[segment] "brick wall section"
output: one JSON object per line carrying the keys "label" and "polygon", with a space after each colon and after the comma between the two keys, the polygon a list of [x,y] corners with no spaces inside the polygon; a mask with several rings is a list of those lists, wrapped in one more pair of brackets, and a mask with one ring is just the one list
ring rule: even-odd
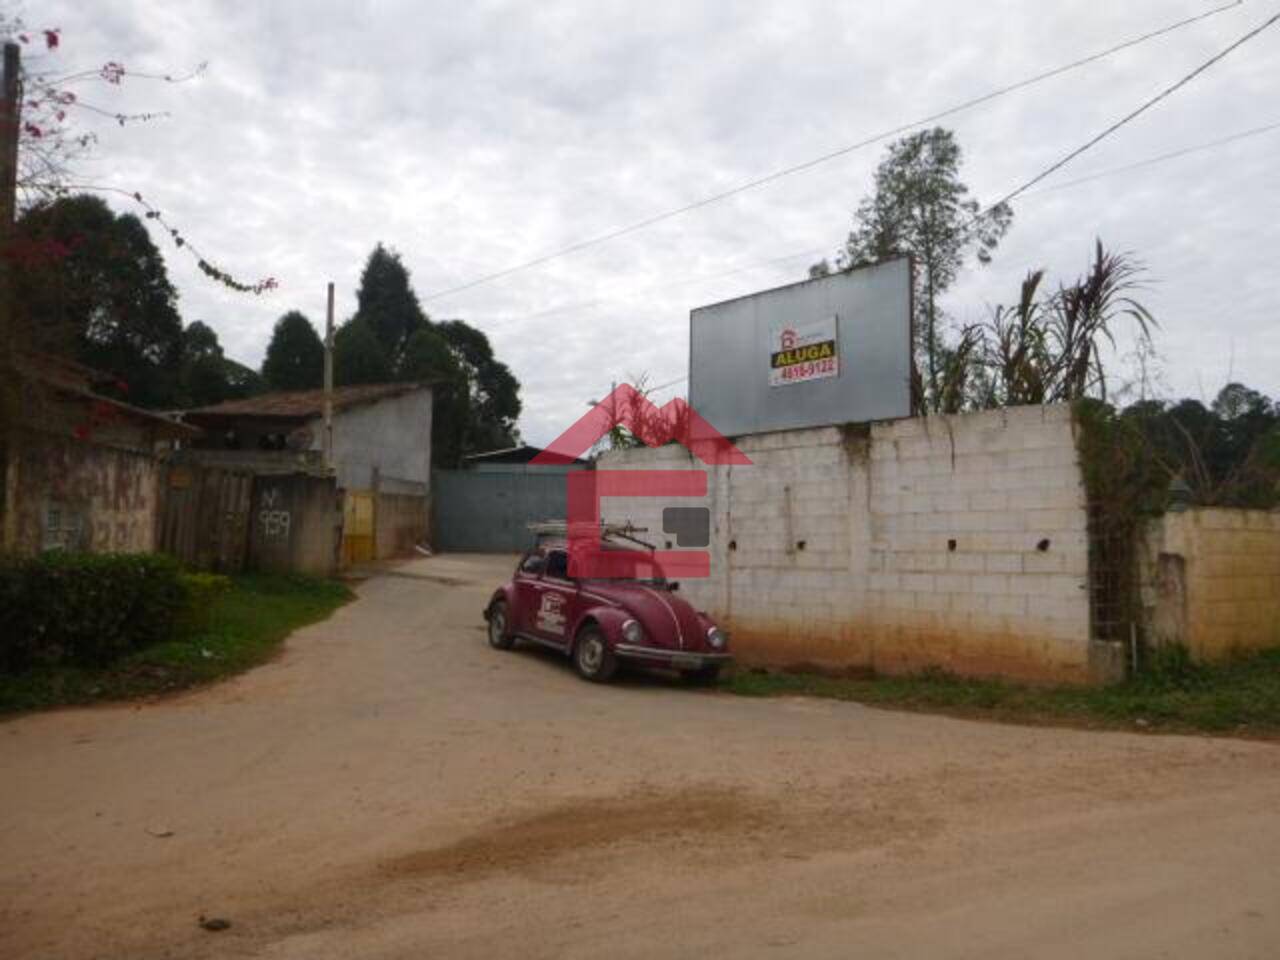
{"label": "brick wall section", "polygon": [[[755,435],[736,441],[754,466],[711,468],[706,503],[713,513],[711,579],[681,584],[691,600],[729,625],[739,658],[748,662],[817,665],[829,668],[870,667],[889,672],[940,666],[964,674],[1076,681],[1089,679],[1088,557],[1085,504],[1068,407],[1029,407],[954,416],[893,421],[861,429],[822,428]],[[682,447],[606,454],[600,469],[701,469]],[[611,497],[603,502],[603,517],[647,526],[660,547],[672,538],[661,531],[661,501]]]}
{"label": "brick wall section", "polygon": [[1199,508],[1165,515],[1149,524],[1143,546],[1143,596],[1148,638],[1155,644],[1183,643],[1197,659],[1216,660],[1236,651],[1280,646],[1280,511]]}

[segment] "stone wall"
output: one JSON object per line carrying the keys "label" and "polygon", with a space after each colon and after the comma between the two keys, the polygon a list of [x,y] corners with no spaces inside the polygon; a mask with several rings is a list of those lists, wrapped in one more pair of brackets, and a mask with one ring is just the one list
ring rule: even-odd
{"label": "stone wall", "polygon": [[1280,646],[1280,511],[1195,508],[1166,514],[1148,525],[1141,549],[1143,601],[1147,639],[1154,645],[1184,644],[1196,659],[1215,660],[1236,651]]}
{"label": "stone wall", "polygon": [[[736,442],[754,465],[711,468],[705,505],[711,510],[711,577],[680,586],[695,603],[728,624],[740,660],[753,663],[906,671],[935,665],[966,675],[1000,675],[1047,681],[1107,680],[1091,665],[1086,509],[1069,408],[1058,406],[1017,408],[956,416],[892,421],[861,428],[818,428],[748,436]],[[662,528],[662,506],[695,505],[695,500],[667,503],[639,498],[605,498],[602,517],[646,526],[659,547],[677,546]],[[680,446],[607,453],[599,469],[706,469]]]}

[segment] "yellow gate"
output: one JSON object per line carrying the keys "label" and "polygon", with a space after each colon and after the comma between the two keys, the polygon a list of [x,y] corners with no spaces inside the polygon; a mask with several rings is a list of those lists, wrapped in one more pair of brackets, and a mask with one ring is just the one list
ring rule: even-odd
{"label": "yellow gate", "polygon": [[342,549],[344,566],[372,561],[375,556],[374,531],[374,496],[373,492],[355,491],[346,491],[344,498],[344,519]]}

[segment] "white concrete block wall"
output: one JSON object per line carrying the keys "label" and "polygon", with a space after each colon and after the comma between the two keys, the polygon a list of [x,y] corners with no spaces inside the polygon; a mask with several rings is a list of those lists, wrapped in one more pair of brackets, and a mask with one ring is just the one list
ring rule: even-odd
{"label": "white concrete block wall", "polygon": [[[737,444],[754,465],[707,468],[678,446],[610,453],[600,460],[599,469],[708,469],[707,506],[712,510],[712,577],[681,584],[690,599],[729,624],[740,658],[756,661],[905,670],[935,665],[966,674],[1081,680],[1088,677],[1089,637],[1087,516],[1069,409],[1065,406],[1023,408],[873,424],[868,431],[822,428],[739,437]],[[649,526],[651,539],[665,547],[660,510],[671,503],[644,498],[605,499],[602,516]]]}

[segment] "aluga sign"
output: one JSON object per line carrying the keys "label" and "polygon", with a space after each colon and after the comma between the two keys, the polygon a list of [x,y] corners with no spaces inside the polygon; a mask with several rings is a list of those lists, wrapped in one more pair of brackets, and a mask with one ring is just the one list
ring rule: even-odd
{"label": "aluga sign", "polygon": [[804,324],[790,323],[775,325],[771,330],[769,384],[775,386],[787,385],[837,376],[839,372],[839,356],[837,348],[837,316],[831,316]]}

